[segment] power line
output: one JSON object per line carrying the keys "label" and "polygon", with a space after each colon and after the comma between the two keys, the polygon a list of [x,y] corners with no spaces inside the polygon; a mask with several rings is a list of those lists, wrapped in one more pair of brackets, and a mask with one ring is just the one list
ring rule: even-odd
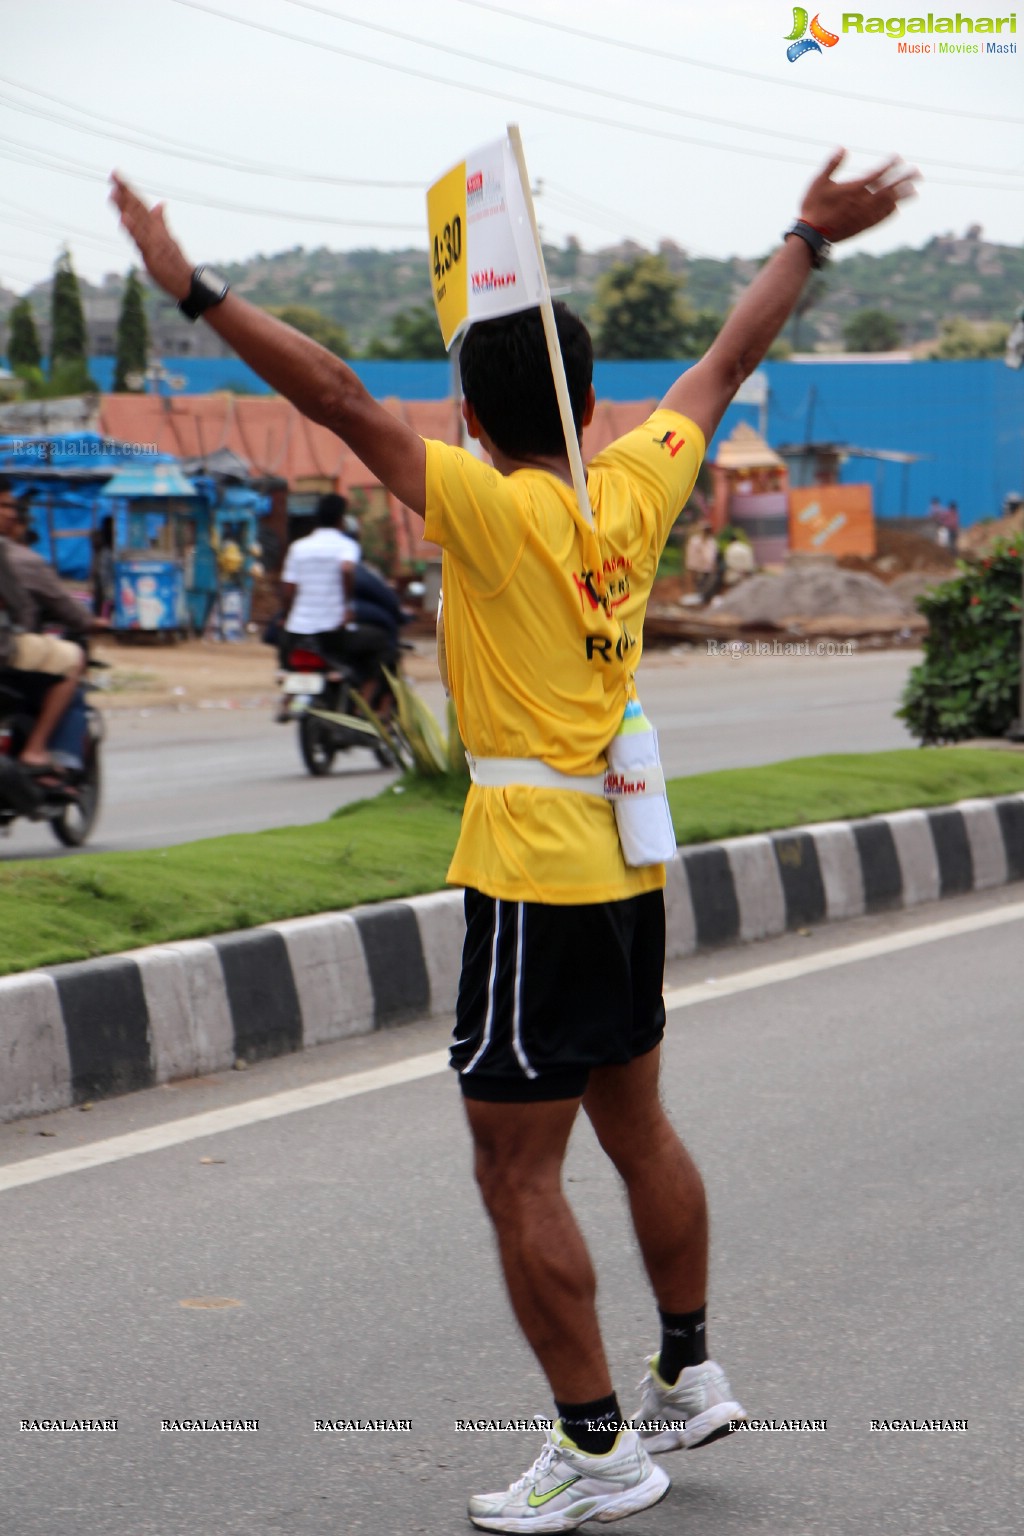
{"label": "power line", "polygon": [[38,269],[31,260],[23,252],[19,253],[14,252],[0,251],[0,261],[7,272],[11,270],[10,264],[13,260],[16,265],[35,273]]}
{"label": "power line", "polygon": [[35,211],[5,199],[0,199],[0,206],[10,209],[32,220],[34,224],[28,224],[25,217],[18,218],[5,214],[5,222],[17,224],[49,237],[53,235],[64,238],[68,233],[73,234],[105,250],[112,251],[121,249],[119,243],[111,239],[104,239],[78,227],[63,224],[46,218]]}
{"label": "power line", "polygon": [[607,116],[588,113],[531,100],[524,100],[509,92],[441,76],[432,71],[377,58],[358,51],[327,42],[308,38],[281,28],[228,13],[195,0],[173,0],[178,4],[246,28],[289,40],[308,47],[328,52],[395,73],[426,81],[434,86],[445,86],[482,96],[493,101],[496,94],[518,106],[524,106],[582,122],[620,129],[673,142],[682,142],[705,148],[720,149],[751,156],[807,166],[807,160],[721,144],[689,136],[669,133],[660,130],[608,120]]}
{"label": "power line", "polygon": [[[385,60],[334,44],[305,37],[287,30],[231,14],[195,0],[173,0],[177,4],[247,28],[351,59],[392,72],[427,81],[435,87],[440,85],[482,96],[493,102],[496,94],[517,105],[586,123],[674,143],[682,143],[716,151],[769,160],[774,164],[796,164],[806,171],[809,167],[808,159],[750,147],[733,145],[608,118],[606,114],[598,114],[517,97],[511,92],[440,76],[434,72]],[[965,182],[930,176],[933,185],[960,185],[978,187],[977,181]],[[1020,194],[1019,186],[985,185],[983,191],[1008,191]]]}
{"label": "power line", "polygon": [[752,80],[790,90],[799,90],[871,104],[895,107],[901,110],[927,112],[947,117],[961,117],[1002,124],[1024,125],[1024,119],[951,108],[945,104],[935,106],[845,91],[804,81],[788,80],[782,81],[775,77],[677,54],[661,47],[654,48],[543,18],[525,16],[504,6],[487,4],[480,0],[457,0],[457,2],[489,14],[499,14],[516,21],[578,37],[620,50],[630,51],[643,56]]}
{"label": "power line", "polygon": [[[495,68],[541,83],[620,103],[732,130],[806,145],[807,132],[796,133],[714,116],[704,111],[695,111],[591,85],[474,53],[447,43],[440,43],[330,8],[313,0],[283,0],[287,4],[365,30],[396,39],[477,65]],[[971,163],[955,162],[934,159],[929,162],[944,168],[986,174],[1015,174],[1008,168],[992,168]],[[850,143],[848,147],[858,153],[880,155],[876,149]],[[926,156],[906,155],[907,160],[930,159]]]}
{"label": "power line", "polygon": [[548,207],[571,218],[575,217],[594,226],[618,233],[625,227],[630,227],[634,232],[656,242],[664,238],[663,233],[650,224],[640,223],[624,214],[615,211],[545,177],[538,181],[538,215],[542,216]]}
{"label": "power line", "polygon": [[[162,184],[160,195],[179,202],[256,216],[279,218],[284,220],[359,229],[384,230],[396,232],[422,231],[421,223],[374,220],[339,219],[326,214],[312,214],[227,202],[219,198],[206,198],[189,191]],[[16,146],[14,154],[0,150],[0,157],[35,166],[79,179],[107,184],[108,171],[64,156],[62,162],[52,153],[0,134],[0,143]]]}
{"label": "power line", "polygon": [[[247,174],[348,187],[395,190],[422,190],[422,182],[339,177],[301,170],[294,167],[267,165],[235,157],[226,158],[212,155],[198,146],[160,134],[156,136],[146,129],[90,110],[0,75],[0,83],[65,107],[79,114],[116,127],[120,131],[116,134],[95,128],[58,113],[49,112],[0,93],[0,102],[16,111],[54,122],[91,135],[132,143],[153,152]],[[124,132],[146,136],[124,140]],[[154,139],[158,142],[148,143],[144,139]]]}

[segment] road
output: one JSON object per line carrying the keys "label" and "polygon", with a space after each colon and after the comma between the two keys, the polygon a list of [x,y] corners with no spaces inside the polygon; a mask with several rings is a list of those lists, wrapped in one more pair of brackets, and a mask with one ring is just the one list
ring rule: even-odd
{"label": "road", "polygon": [[[377,793],[390,779],[363,749],[339,757],[330,779],[312,780],[300,765],[294,728],[273,725],[266,707],[258,709],[111,712],[104,761],[106,780],[102,816],[89,846],[93,851],[154,847],[224,834],[321,820],[342,803]],[[651,653],[641,669],[640,682],[645,708],[658,727],[667,771],[675,775],[826,752],[879,750],[914,744],[894,712],[916,652],[886,650],[843,657],[744,657]],[[0,859],[59,855],[60,851],[46,828],[20,823],[0,845]],[[422,693],[439,718],[444,718],[440,684],[423,684]]]}
{"label": "road", "polygon": [[[541,1448],[537,1435],[456,1433],[454,1421],[549,1412],[544,1383],[510,1323],[486,1222],[471,1184],[468,1143],[450,1074],[438,1063],[448,1022],[435,1020],[226,1074],[0,1128],[0,1218],[3,1228],[0,1496],[5,1536],[416,1536],[460,1536],[466,1493],[510,1482]],[[666,1464],[675,1482],[665,1503],[622,1526],[637,1536],[889,1536],[1009,1536],[1020,1529],[1021,1243],[1017,1195],[1022,1134],[1019,1037],[1024,980],[1024,899],[1014,887],[681,962],[671,970],[664,1095],[709,1181],[714,1235],[709,1340],[756,1419],[826,1420],[825,1431],[751,1433]],[[654,1314],[627,1230],[622,1197],[584,1122],[570,1148],[568,1186],[595,1255],[613,1375],[626,1403],[655,1342]],[[21,1432],[21,1419],[117,1418],[117,1433]],[[316,1419],[411,1419],[409,1433],[316,1433]],[[258,1419],[255,1433],[164,1432],[163,1419]],[[967,1420],[966,1433],[884,1433],[871,1421]],[[49,1162],[101,1141],[114,1162],[60,1175]],[[238,1128],[196,1138],[191,1116],[234,1105]],[[310,1086],[336,1101],[285,1114],[286,1094]],[[160,1150],[139,1150],[173,1121],[186,1139]]]}

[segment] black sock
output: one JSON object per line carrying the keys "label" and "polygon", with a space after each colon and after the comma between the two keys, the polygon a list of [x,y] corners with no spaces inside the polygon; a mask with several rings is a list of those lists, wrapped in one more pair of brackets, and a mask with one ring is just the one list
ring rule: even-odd
{"label": "black sock", "polygon": [[611,1450],[619,1429],[621,1412],[616,1395],[613,1393],[606,1397],[582,1404],[569,1404],[556,1401],[556,1406],[564,1431],[579,1449],[589,1454],[601,1455]]}
{"label": "black sock", "polygon": [[705,1327],[706,1306],[687,1314],[672,1314],[659,1310],[662,1329],[662,1340],[657,1369],[658,1374],[668,1385],[673,1385],[684,1368],[703,1363],[707,1358]]}

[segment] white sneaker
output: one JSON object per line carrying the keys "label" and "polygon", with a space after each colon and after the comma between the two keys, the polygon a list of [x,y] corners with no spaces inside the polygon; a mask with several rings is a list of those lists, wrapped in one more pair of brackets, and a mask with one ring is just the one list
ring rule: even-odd
{"label": "white sneaker", "polygon": [[650,1460],[639,1437],[633,1430],[621,1430],[610,1452],[595,1456],[580,1451],[564,1432],[559,1420],[549,1432],[548,1442],[531,1468],[505,1491],[472,1496],[468,1507],[469,1519],[480,1529],[502,1532],[560,1532],[574,1530],[585,1521],[609,1522],[624,1518],[658,1502],[670,1488],[667,1474]]}
{"label": "white sneaker", "polygon": [[654,1455],[682,1448],[693,1449],[729,1434],[734,1423],[746,1421],[748,1415],[734,1396],[722,1368],[712,1361],[685,1368],[674,1385],[668,1385],[657,1373],[658,1355],[648,1359],[648,1373],[640,1384],[641,1405],[632,1422],[646,1450]]}

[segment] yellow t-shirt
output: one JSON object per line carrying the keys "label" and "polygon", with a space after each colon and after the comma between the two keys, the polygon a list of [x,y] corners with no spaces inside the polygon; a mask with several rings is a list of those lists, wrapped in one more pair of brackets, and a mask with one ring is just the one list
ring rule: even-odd
{"label": "yellow t-shirt", "polygon": [[[607,448],[588,465],[588,488],[596,527],[591,533],[578,510],[572,488],[545,471],[519,470],[506,477],[467,452],[436,441],[427,441],[425,537],[443,547],[444,626],[450,684],[464,744],[475,757],[538,757],[565,774],[603,773],[606,748],[621,722],[631,675],[639,664],[646,606],[666,536],[691,492],[706,445],[698,426],[676,413],[659,409],[642,425]],[[502,899],[561,905],[619,900],[664,886],[664,866],[631,869],[624,864],[611,805],[596,796],[521,786],[473,787],[469,790],[460,835],[447,880]]]}

